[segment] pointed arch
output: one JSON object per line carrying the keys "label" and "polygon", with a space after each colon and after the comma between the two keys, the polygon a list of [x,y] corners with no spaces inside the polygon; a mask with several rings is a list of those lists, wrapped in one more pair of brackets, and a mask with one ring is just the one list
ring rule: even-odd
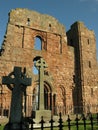
{"label": "pointed arch", "polygon": [[[46,110],[52,110],[52,113],[55,113],[54,110],[56,100],[54,94],[52,93],[52,89],[50,85],[48,85],[50,84],[45,81],[44,84],[44,105]],[[39,105],[38,107],[39,103],[39,93],[40,89],[39,91],[39,85],[37,81],[33,90],[33,94],[32,99],[33,103],[32,101],[33,107],[33,111],[35,111],[39,109]]]}
{"label": "pointed arch", "polygon": [[44,86],[46,86],[48,91],[48,92],[52,92],[52,87],[50,86],[52,86],[48,81],[44,81]]}

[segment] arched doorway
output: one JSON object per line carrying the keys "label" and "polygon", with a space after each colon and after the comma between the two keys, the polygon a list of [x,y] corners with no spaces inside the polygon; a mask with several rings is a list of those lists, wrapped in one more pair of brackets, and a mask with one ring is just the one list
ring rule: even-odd
{"label": "arched doorway", "polygon": [[50,110],[52,110],[52,90],[50,86],[48,86],[50,85],[46,83],[48,82],[44,82],[44,101],[45,109]]}
{"label": "arched doorway", "polygon": [[[47,110],[52,110],[52,90],[50,86],[48,86],[50,85],[45,82],[44,83],[44,108]],[[32,103],[33,107],[33,111],[39,110],[39,86],[37,83],[35,87],[33,90],[32,100],[33,102]]]}

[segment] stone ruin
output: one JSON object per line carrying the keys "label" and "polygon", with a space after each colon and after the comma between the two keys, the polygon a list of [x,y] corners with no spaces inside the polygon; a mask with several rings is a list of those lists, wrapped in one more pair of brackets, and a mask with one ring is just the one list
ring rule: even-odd
{"label": "stone ruin", "polygon": [[[60,111],[63,115],[66,114],[79,113],[98,112],[97,108],[98,102],[98,97],[97,99],[98,91],[98,72],[96,52],[96,40],[95,36],[94,31],[90,30],[85,26],[83,22],[78,21],[71,25],[70,29],[67,32],[65,28],[59,21],[53,17],[45,14],[41,14],[35,11],[30,10],[26,9],[17,8],[10,11],[6,31],[2,45],[0,53],[0,90],[2,89],[3,93],[0,99],[0,103],[2,106],[3,111],[7,111],[7,115],[9,115],[9,110],[11,99],[11,94],[10,90],[5,86],[7,85],[2,84],[2,76],[8,76],[9,73],[13,71],[14,67],[17,66],[22,68],[26,67],[26,75],[33,79],[31,86],[26,89],[26,99],[27,97],[25,116],[31,116],[33,111],[38,111],[38,105],[39,93],[38,89],[39,85],[39,74],[34,70],[37,68],[35,65],[42,57],[49,67],[45,69],[44,74],[43,82],[44,86],[43,88],[44,96],[44,109],[51,111],[53,115],[57,115]],[[66,24],[66,18],[65,21]]]}

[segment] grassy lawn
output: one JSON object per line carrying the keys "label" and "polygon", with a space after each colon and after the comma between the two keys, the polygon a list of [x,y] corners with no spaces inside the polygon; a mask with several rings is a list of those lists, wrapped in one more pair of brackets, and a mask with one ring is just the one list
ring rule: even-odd
{"label": "grassy lawn", "polygon": [[[71,124],[70,130],[77,130],[77,128],[75,124],[75,121],[72,121]],[[80,126],[79,124],[78,129],[79,130],[85,130],[84,128],[83,121],[79,121]],[[85,122],[87,123],[86,128],[86,130],[91,130],[92,130],[90,123],[90,121]],[[63,123],[63,125],[63,127],[64,125],[63,130],[69,130],[67,122]],[[93,130],[97,130],[98,130],[98,124],[93,124]],[[59,130],[59,128],[58,127],[54,127],[53,130]],[[50,130],[50,128],[44,128],[44,130]],[[41,130],[40,128],[39,130]],[[35,130],[36,130],[36,129],[35,128]]]}
{"label": "grassy lawn", "polygon": [[[71,129],[70,130],[76,130],[77,130],[77,127],[75,126],[75,122],[71,122]],[[84,126],[82,121],[78,122],[82,125],[79,125],[78,130],[83,130],[84,130]],[[86,130],[92,130],[91,127],[90,123],[89,125],[90,121],[85,122],[87,123],[86,128]],[[63,130],[69,130],[69,129],[68,128],[67,122],[63,123],[64,127],[63,126]],[[94,124],[93,126],[93,130],[98,130],[98,124]],[[3,123],[0,127],[0,130],[3,130],[4,126]],[[53,130],[59,130],[59,128],[58,127],[54,127]],[[50,130],[50,128],[44,128],[44,130]],[[36,130],[42,130],[40,129],[33,129]]]}
{"label": "grassy lawn", "polygon": [[[84,127],[83,126],[79,126],[79,130],[84,130]],[[91,128],[92,127],[88,126],[87,125],[86,130],[91,130]],[[72,130],[76,130],[76,126],[72,126],[71,129]],[[98,130],[98,126],[94,126],[93,130]],[[0,126],[0,130],[3,130],[4,126]],[[59,128],[54,127],[53,130],[59,130]],[[68,130],[68,127],[64,127],[63,130]],[[44,128],[44,130],[50,130],[50,128]],[[41,130],[40,128],[39,130]],[[36,130],[36,129],[35,128],[35,130]]]}
{"label": "grassy lawn", "polygon": [[3,130],[4,126],[5,125],[1,125],[0,128],[0,130]]}
{"label": "grassy lawn", "polygon": [[[87,127],[86,125],[86,130],[92,130],[90,125],[88,125]],[[76,130],[77,130],[76,126],[71,126],[71,129],[70,130]],[[84,126],[79,126],[78,130],[84,130]],[[94,126],[93,129],[94,130],[98,130],[98,126]],[[69,127],[63,127],[63,130],[69,130],[68,128]],[[50,130],[50,128],[44,128],[44,130]],[[53,130],[59,130],[59,128],[53,128]],[[41,130],[40,128],[39,130]],[[36,129],[35,128],[35,130],[36,130]]]}

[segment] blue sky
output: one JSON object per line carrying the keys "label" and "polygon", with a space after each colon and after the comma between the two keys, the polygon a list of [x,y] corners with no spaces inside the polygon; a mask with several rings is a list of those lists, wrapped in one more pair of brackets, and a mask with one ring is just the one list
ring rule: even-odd
{"label": "blue sky", "polygon": [[[6,28],[8,20],[8,14],[11,9],[20,8],[26,8],[28,9],[37,11],[41,13],[51,15],[58,19],[58,21],[60,21],[65,26],[66,30],[66,32],[75,21],[83,21],[86,27],[87,27],[92,30],[94,30],[96,36],[97,46],[97,53],[98,51],[98,0],[18,0],[0,0],[0,44],[2,43]],[[97,54],[98,56],[98,53]]]}

